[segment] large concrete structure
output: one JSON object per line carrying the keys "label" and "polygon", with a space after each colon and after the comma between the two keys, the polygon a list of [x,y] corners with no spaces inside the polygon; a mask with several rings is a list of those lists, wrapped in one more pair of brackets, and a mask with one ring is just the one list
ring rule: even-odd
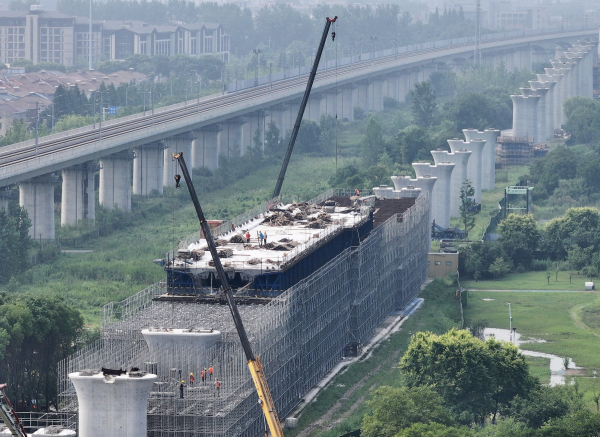
{"label": "large concrete structure", "polygon": [[55,180],[52,175],[48,175],[30,179],[19,184],[19,200],[20,206],[25,208],[32,223],[29,234],[33,239],[47,240],[55,238],[54,205],[54,190]]}
{"label": "large concrete structure", "polygon": [[99,197],[99,204],[110,210],[117,209],[127,212],[131,211],[132,179],[132,175],[131,162],[133,158],[132,154],[128,151],[124,151],[116,154],[105,156],[100,159],[100,174]]}
{"label": "large concrete structure", "polygon": [[95,200],[94,177],[96,166],[93,162],[70,167],[62,170],[61,221],[61,225],[73,225],[82,220],[88,221],[88,223],[93,224],[95,217]]}
{"label": "large concrete structure", "polygon": [[207,368],[212,364],[208,362],[207,356],[210,350],[217,342],[221,336],[221,331],[210,329],[165,329],[151,328],[149,329],[143,329],[141,332],[147,344],[151,354],[164,353],[162,352],[172,350],[166,353],[175,353],[176,350],[185,347],[192,347],[196,349],[201,357],[198,363],[198,369]]}
{"label": "large concrete structure", "polygon": [[147,435],[147,409],[148,397],[157,376],[143,372],[132,372],[118,376],[104,375],[99,371],[81,371],[69,374],[71,380],[77,393],[77,398],[79,406],[78,435],[82,437],[138,437]]}
{"label": "large concrete structure", "polygon": [[452,172],[450,182],[450,217],[459,217],[460,213],[459,208],[461,204],[460,191],[463,183],[468,179],[467,172],[467,164],[472,152],[465,149],[449,152],[443,150],[431,151],[435,165],[440,164],[443,162],[449,162],[455,164],[455,168]]}
{"label": "large concrete structure", "polygon": [[134,153],[133,168],[133,194],[140,195],[149,195],[152,193],[159,194],[163,194],[163,178],[164,153],[165,145],[161,142],[155,142],[143,146],[139,146],[133,149]]}
{"label": "large concrete structure", "polygon": [[475,139],[481,139],[485,141],[485,144],[482,153],[482,190],[493,190],[495,187],[495,173],[496,151],[497,138],[500,134],[500,130],[490,129],[486,129],[483,131],[479,131],[475,129],[463,129],[463,133],[465,137],[465,141],[469,142]]}
{"label": "large concrete structure", "polygon": [[446,228],[450,226],[450,209],[451,187],[451,175],[454,168],[455,164],[448,162],[440,162],[439,164],[431,165],[428,163],[413,163],[412,165],[415,170],[417,178],[424,178],[428,175],[437,178],[437,180],[433,187],[432,198],[432,211],[431,216],[433,221],[440,226]]}

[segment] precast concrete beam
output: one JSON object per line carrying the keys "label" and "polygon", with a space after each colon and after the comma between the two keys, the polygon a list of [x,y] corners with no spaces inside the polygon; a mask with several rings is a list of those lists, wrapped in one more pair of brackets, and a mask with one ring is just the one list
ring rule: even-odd
{"label": "precast concrete beam", "polygon": [[414,169],[416,174],[417,178],[436,177],[437,180],[433,187],[432,194],[433,199],[432,206],[432,213],[431,215],[432,221],[444,228],[450,227],[450,202],[451,190],[450,180],[455,164],[444,162],[437,165],[431,165],[428,163],[412,163]]}
{"label": "precast concrete beam", "polygon": [[187,163],[189,161],[193,166],[194,164],[192,154],[192,143],[194,139],[194,135],[193,132],[187,132],[170,137],[164,139],[164,149],[163,180],[163,186],[173,186],[174,177],[177,171],[177,163],[173,158],[173,154],[182,153]]}
{"label": "precast concrete beam", "polygon": [[461,204],[460,193],[462,184],[467,181],[467,164],[471,154],[471,152],[466,150],[461,150],[454,153],[443,150],[430,151],[434,159],[434,163],[437,165],[445,162],[449,162],[455,164],[455,168],[452,172],[450,180],[450,217],[459,217],[460,213],[459,208]]}
{"label": "precast concrete beam", "polygon": [[219,133],[221,132],[221,128],[219,124],[214,124],[196,130],[195,133],[196,138],[192,152],[192,160],[194,168],[198,168],[205,167],[210,169],[214,169],[218,168],[219,149]]}
{"label": "precast concrete beam", "polygon": [[[154,192],[157,194],[163,194],[163,168],[165,160],[164,151],[166,145],[162,142],[158,141],[133,148],[134,155],[133,168],[133,194],[147,196]],[[184,156],[190,163],[193,167],[193,160],[191,153]]]}
{"label": "precast concrete beam", "polygon": [[129,151],[125,151],[114,154],[100,157],[100,174],[99,197],[99,203],[109,210],[118,209],[127,212],[131,211],[132,179],[132,166],[133,154]]}
{"label": "precast concrete beam", "polygon": [[33,178],[19,183],[19,203],[21,207],[25,208],[32,223],[29,232],[30,237],[34,239],[47,240],[55,240],[54,203],[54,189],[55,179],[51,174]]}
{"label": "precast concrete beam", "polygon": [[95,200],[94,177],[97,165],[93,162],[88,162],[83,164],[69,167],[62,170],[61,221],[61,226],[68,225],[73,225],[80,221],[84,220],[93,225],[95,218]]}

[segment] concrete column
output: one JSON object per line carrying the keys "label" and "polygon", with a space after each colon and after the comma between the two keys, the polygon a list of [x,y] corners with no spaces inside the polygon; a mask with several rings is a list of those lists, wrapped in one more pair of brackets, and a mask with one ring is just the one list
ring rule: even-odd
{"label": "concrete column", "polygon": [[13,190],[8,189],[8,187],[3,187],[1,188],[0,189],[0,209],[3,209],[8,210],[9,206],[9,203],[12,198]]}
{"label": "concrete column", "polygon": [[[322,108],[323,113],[332,117],[335,117],[338,111],[337,100],[337,93],[335,89],[331,89],[323,92],[324,99],[322,101],[322,105],[321,110]],[[324,106],[323,104],[324,101]]]}
{"label": "concrete column", "polygon": [[366,113],[371,109],[369,105],[369,90],[368,81],[365,80],[358,83],[357,86],[358,97],[357,106],[361,107]]}
{"label": "concrete column", "polygon": [[431,177],[436,177],[437,181],[434,186],[432,192],[433,201],[432,206],[432,212],[431,217],[440,227],[447,228],[450,224],[450,178],[455,165],[451,163],[444,162],[433,166],[428,163],[412,163],[413,167],[418,178],[426,178],[428,174]]}
{"label": "concrete column", "polygon": [[271,122],[272,120],[280,131],[280,136],[284,137],[287,127],[285,121],[284,113],[286,109],[285,105],[277,105],[269,108]]}
{"label": "concrete column", "polygon": [[321,97],[320,93],[313,94],[312,92],[308,100],[307,106],[305,112],[305,118],[319,123],[320,119],[321,111]]}
{"label": "concrete column", "polygon": [[401,102],[406,102],[408,93],[410,88],[409,83],[409,75],[404,72],[399,76],[398,81],[398,101]]}
{"label": "concrete column", "polygon": [[354,90],[354,86],[350,85],[345,86],[341,87],[341,91],[338,95],[338,118],[342,120],[354,121]]}
{"label": "concrete column", "polygon": [[384,97],[391,98],[398,101],[398,74],[389,74],[385,76],[384,91]]}
{"label": "concrete column", "polygon": [[391,178],[396,191],[406,190],[412,187],[421,189],[421,192],[427,192],[429,199],[429,216],[428,223],[431,224],[433,220],[432,216],[433,200],[433,191],[437,178],[427,174],[423,176],[413,179],[408,176],[392,176]]}
{"label": "concrete column", "polygon": [[495,190],[495,173],[496,151],[497,138],[500,134],[500,130],[490,129],[485,129],[481,136],[486,142],[483,150],[482,163],[482,190]]}
{"label": "concrete column", "polygon": [[527,130],[525,121],[526,103],[526,98],[522,95],[510,95],[511,99],[513,103],[513,122],[512,129],[514,137],[519,137],[526,136],[526,130]]}
{"label": "concrete column", "polygon": [[467,173],[467,177],[472,184],[475,191],[475,199],[479,204],[481,201],[481,194],[483,185],[482,182],[483,171],[482,173],[483,161],[483,149],[486,142],[482,139],[474,139],[464,145],[466,149],[472,152],[470,159],[468,160]]}
{"label": "concrete column", "polygon": [[92,162],[87,163],[66,168],[62,170],[61,222],[61,226],[68,225],[73,225],[81,220],[85,220],[93,225],[95,218],[95,201],[94,176],[96,169],[96,165]]}
{"label": "concrete column", "polygon": [[177,165],[172,156],[174,154],[183,153],[184,159],[192,164],[192,169],[195,163],[192,154],[192,143],[194,139],[194,136],[192,132],[187,132],[166,138],[164,141],[164,153],[163,176],[163,186],[172,187]]}
{"label": "concrete column", "polygon": [[195,131],[196,140],[194,141],[195,145],[192,151],[193,168],[198,168],[205,167],[210,169],[214,169],[218,168],[219,147],[219,135],[221,128],[219,124],[208,125]]}
{"label": "concrete column", "polygon": [[106,156],[100,158],[100,175],[99,198],[99,203],[109,210],[118,209],[127,212],[131,211],[132,175],[131,162],[133,158],[133,154],[129,151],[124,151],[118,153]]}
{"label": "concrete column", "polygon": [[[229,119],[222,123],[220,123],[223,129],[220,136],[220,155],[228,157],[241,156],[242,154],[242,127],[245,121],[242,117],[235,117],[237,118]],[[284,131],[280,132],[283,137]]]}
{"label": "concrete column", "polygon": [[384,79],[377,78],[371,82],[372,92],[372,110],[379,112],[384,110],[383,91]]}
{"label": "concrete column", "polygon": [[[150,195],[153,191],[158,194],[163,194],[163,167],[165,159],[164,152],[165,146],[163,142],[159,141],[133,148],[134,155],[133,168],[133,194],[140,195]],[[184,155],[186,161],[193,165],[193,160],[191,154]]]}
{"label": "concrete column", "polygon": [[562,83],[563,75],[559,73],[559,71],[553,68],[546,68],[545,70],[550,79],[555,82],[552,99],[553,105],[552,113],[553,115],[553,121],[552,125],[554,129],[560,129],[561,125],[561,115],[563,111],[562,106],[563,101],[562,96]]}
{"label": "concrete column", "polygon": [[450,182],[450,217],[459,217],[460,213],[459,208],[461,204],[460,193],[462,185],[467,179],[467,164],[471,154],[471,152],[466,150],[459,150],[454,153],[450,153],[445,150],[439,150],[435,151],[431,151],[435,164],[437,165],[443,162],[449,162],[455,164],[455,168],[452,172]]}
{"label": "concrete column", "polygon": [[32,223],[29,232],[30,237],[34,239],[51,240],[55,239],[54,202],[54,177],[50,174],[30,179],[19,183],[19,203],[21,207],[25,208]]}

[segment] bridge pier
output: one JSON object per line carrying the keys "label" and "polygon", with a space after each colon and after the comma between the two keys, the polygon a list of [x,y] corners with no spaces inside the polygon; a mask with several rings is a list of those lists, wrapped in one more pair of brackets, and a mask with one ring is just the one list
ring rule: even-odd
{"label": "bridge pier", "polygon": [[540,98],[537,105],[536,114],[537,122],[535,126],[535,136],[534,141],[539,143],[544,142],[548,139],[547,132],[547,123],[548,119],[547,115],[549,111],[547,107],[548,101],[547,97],[550,90],[538,81],[529,81],[531,88]]}
{"label": "bridge pier", "polygon": [[[158,194],[163,194],[163,168],[165,160],[164,153],[165,146],[163,142],[158,141],[134,148],[133,175],[133,194],[140,195],[149,195],[154,191]],[[191,159],[190,155],[184,155],[187,159]]]}
{"label": "bridge pier", "polygon": [[472,152],[467,164],[467,176],[475,191],[474,197],[476,202],[480,204],[483,184],[483,151],[486,141],[476,134],[477,138],[472,139],[464,144],[464,148]]}
{"label": "bridge pier", "polygon": [[372,99],[370,106],[372,110],[378,112],[383,111],[384,107],[383,102],[383,90],[384,80],[375,77],[375,80],[371,81],[370,86],[371,89],[370,96]]}
{"label": "bridge pier", "polygon": [[172,154],[182,152],[185,160],[193,165],[192,148],[192,142],[194,139],[192,132],[186,132],[170,137],[164,139],[163,166],[163,175],[162,182],[163,186],[174,186],[174,177],[176,173],[177,162],[173,160]]}
{"label": "bridge pier", "polygon": [[230,157],[239,156],[243,156],[242,141],[242,127],[245,121],[242,117],[238,117],[224,121],[221,125],[223,129],[220,136],[220,155]]}
{"label": "bridge pier", "polygon": [[347,86],[343,86],[338,94],[338,100],[337,104],[338,110],[338,119],[343,120],[354,121],[354,86],[350,85],[345,85]]}
{"label": "bridge pier", "polygon": [[[244,142],[250,147],[256,147],[254,139],[258,131],[258,144],[260,149],[264,151],[264,139],[266,115],[264,110],[259,110],[252,113],[247,117],[248,122],[243,126],[248,129],[248,134],[244,133]],[[248,137],[248,141],[246,141],[246,136]]]}
{"label": "bridge pier", "polygon": [[221,128],[219,124],[213,124],[199,129],[195,131],[196,139],[193,144],[192,155],[193,168],[198,168],[205,167],[210,169],[214,169],[218,168],[219,147],[219,135]]}
{"label": "bridge pier", "polygon": [[29,234],[33,239],[50,240],[55,240],[54,201],[54,177],[50,174],[37,177],[19,183],[19,202],[20,206],[26,209],[32,224],[29,230]]}
{"label": "bridge pier", "polygon": [[440,226],[446,228],[450,226],[450,180],[455,164],[447,162],[442,162],[434,166],[427,163],[411,163],[415,171],[417,178],[426,178],[428,176],[437,178],[437,183],[434,183],[432,191],[432,207],[430,217]]}
{"label": "bridge pier", "polygon": [[370,100],[369,97],[369,80],[364,80],[357,83],[357,106],[363,109],[365,113],[370,112],[371,108],[369,104]]}
{"label": "bridge pier", "polygon": [[270,115],[269,119],[270,118],[269,122],[274,122],[280,133],[280,137],[283,137],[285,135],[285,131],[287,127],[284,120],[285,105],[277,105],[269,108]]}
{"label": "bridge pier", "polygon": [[315,93],[313,96],[312,92],[308,100],[307,106],[305,112],[305,118],[319,123],[320,119],[321,111],[321,101],[322,97],[321,97],[320,93]]}
{"label": "bridge pier", "polygon": [[329,89],[321,93],[322,97],[322,113],[332,117],[335,117],[338,110],[337,101],[337,90],[333,89]]}
{"label": "bridge pier", "polygon": [[61,226],[68,225],[73,225],[82,220],[86,220],[93,224],[95,217],[95,201],[94,176],[96,169],[96,165],[91,161],[86,163],[69,167],[62,170],[61,221]]}
{"label": "bridge pier", "polygon": [[110,210],[119,209],[126,212],[131,211],[132,176],[131,171],[131,162],[133,158],[131,151],[124,151],[118,153],[106,156],[100,158],[100,174],[99,197],[99,204]]}
{"label": "bridge pier", "polygon": [[9,205],[9,203],[12,198],[12,190],[10,190],[6,187],[1,187],[0,190],[0,210],[4,209],[8,211]]}
{"label": "bridge pier", "polygon": [[[449,217],[459,217],[460,213],[459,208],[461,204],[460,195],[460,190],[462,185],[467,179],[467,164],[472,152],[465,149],[458,148],[460,149],[449,152],[445,150],[430,151],[434,159],[436,165],[446,162],[455,164],[454,170],[452,171],[450,179]],[[453,141],[463,142],[460,140],[448,140],[448,142]]]}

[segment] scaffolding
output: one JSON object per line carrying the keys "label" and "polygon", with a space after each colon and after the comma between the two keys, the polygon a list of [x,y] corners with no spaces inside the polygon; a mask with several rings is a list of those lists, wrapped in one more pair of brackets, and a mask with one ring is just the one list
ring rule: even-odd
{"label": "scaffolding", "polygon": [[497,142],[500,144],[499,157],[500,161],[503,166],[518,165],[530,165],[533,157],[533,138],[529,137],[512,137],[502,136],[497,138]]}
{"label": "scaffolding", "polygon": [[[265,427],[258,399],[228,307],[216,304],[156,301],[152,299],[166,291],[166,284],[161,282],[119,303],[112,303],[104,307],[101,339],[59,363],[59,404],[62,411],[77,411],[77,397],[67,374],[86,369],[139,367],[157,374],[158,378],[150,394],[148,405],[148,437],[249,436],[264,435]],[[393,310],[403,307],[417,295],[427,273],[427,252],[429,247],[428,198],[426,194],[416,199],[415,205],[402,214],[395,214],[374,230],[356,247],[348,248],[315,272],[264,305],[242,305],[239,309],[254,350],[260,355],[280,417],[288,415],[305,394],[341,360],[348,344],[364,344]],[[151,354],[141,334],[141,329],[152,328],[212,328],[223,332],[220,340],[209,349],[199,350],[189,347],[167,346]],[[217,391],[214,380],[202,382],[199,377],[201,370],[212,365],[222,387]],[[179,383],[192,372],[197,376],[194,384],[185,387],[183,400],[179,395]]]}

